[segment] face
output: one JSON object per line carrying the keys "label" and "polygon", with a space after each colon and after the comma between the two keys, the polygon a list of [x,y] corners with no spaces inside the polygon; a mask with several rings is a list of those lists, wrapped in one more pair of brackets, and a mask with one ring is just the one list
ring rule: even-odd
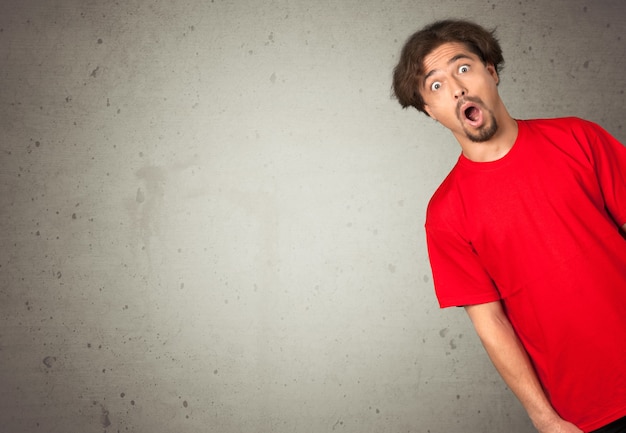
{"label": "face", "polygon": [[485,142],[494,137],[498,130],[497,120],[502,104],[497,90],[498,76],[494,66],[483,62],[462,43],[446,43],[441,45],[424,58],[423,64],[425,75],[420,84],[420,91],[425,103],[425,111],[433,118],[452,131],[456,138],[462,143],[467,140],[474,142]]}

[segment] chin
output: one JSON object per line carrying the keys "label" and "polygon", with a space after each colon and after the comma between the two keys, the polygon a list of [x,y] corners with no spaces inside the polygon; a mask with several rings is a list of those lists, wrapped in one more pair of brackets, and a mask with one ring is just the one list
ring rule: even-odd
{"label": "chin", "polygon": [[470,131],[464,128],[465,134],[467,138],[473,142],[478,143],[486,142],[492,139],[496,134],[498,130],[498,125],[494,118],[489,124],[484,125],[476,131]]}

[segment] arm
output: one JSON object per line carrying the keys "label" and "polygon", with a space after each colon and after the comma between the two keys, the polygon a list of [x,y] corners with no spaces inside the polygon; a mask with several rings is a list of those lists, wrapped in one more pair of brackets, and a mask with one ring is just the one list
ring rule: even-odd
{"label": "arm", "polygon": [[572,424],[565,421],[555,412],[545,394],[528,356],[504,312],[501,303],[498,301],[489,303],[467,306],[465,308],[492,362],[506,383],[521,402],[538,431],[542,433],[582,433],[582,431]]}

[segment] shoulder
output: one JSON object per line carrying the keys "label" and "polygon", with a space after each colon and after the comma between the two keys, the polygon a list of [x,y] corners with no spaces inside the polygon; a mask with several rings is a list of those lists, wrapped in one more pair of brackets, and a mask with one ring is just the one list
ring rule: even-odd
{"label": "shoulder", "polygon": [[598,125],[590,121],[577,117],[560,117],[562,118],[535,119],[519,121],[532,131],[548,133],[551,132],[567,132],[572,133],[572,132],[599,128]]}
{"label": "shoulder", "polygon": [[577,117],[562,117],[564,118],[540,119],[525,120],[520,122],[527,130],[527,138],[531,141],[537,143],[548,143],[563,150],[568,149],[581,149],[587,154],[596,141],[610,137],[610,135],[600,126],[594,122]]}
{"label": "shoulder", "polygon": [[460,173],[459,164],[457,163],[436,190],[430,199],[427,207],[426,218],[426,225],[434,226],[439,226],[446,221],[450,222],[457,213],[459,200],[458,181]]}
{"label": "shoulder", "polygon": [[524,125],[532,133],[537,133],[549,137],[553,135],[560,136],[572,136],[578,139],[587,139],[601,135],[609,135],[601,126],[594,122],[577,117],[563,117],[560,118],[521,120],[520,124]]}

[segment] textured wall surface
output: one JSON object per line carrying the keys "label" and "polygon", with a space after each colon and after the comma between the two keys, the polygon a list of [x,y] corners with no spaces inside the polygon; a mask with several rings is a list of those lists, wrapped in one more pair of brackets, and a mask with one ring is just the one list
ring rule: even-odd
{"label": "textured wall surface", "polygon": [[507,61],[499,88],[515,117],[581,116],[598,122],[624,142],[626,4],[621,0],[422,1],[352,0],[337,1],[141,0],[0,0],[0,432],[277,432],[430,433],[532,432],[527,416],[494,371],[462,310],[439,310],[433,292],[422,227],[427,200],[457,158],[459,147],[447,131],[414,111],[403,111],[390,96],[390,76],[402,43],[413,31],[434,19],[458,15],[497,27]]}

